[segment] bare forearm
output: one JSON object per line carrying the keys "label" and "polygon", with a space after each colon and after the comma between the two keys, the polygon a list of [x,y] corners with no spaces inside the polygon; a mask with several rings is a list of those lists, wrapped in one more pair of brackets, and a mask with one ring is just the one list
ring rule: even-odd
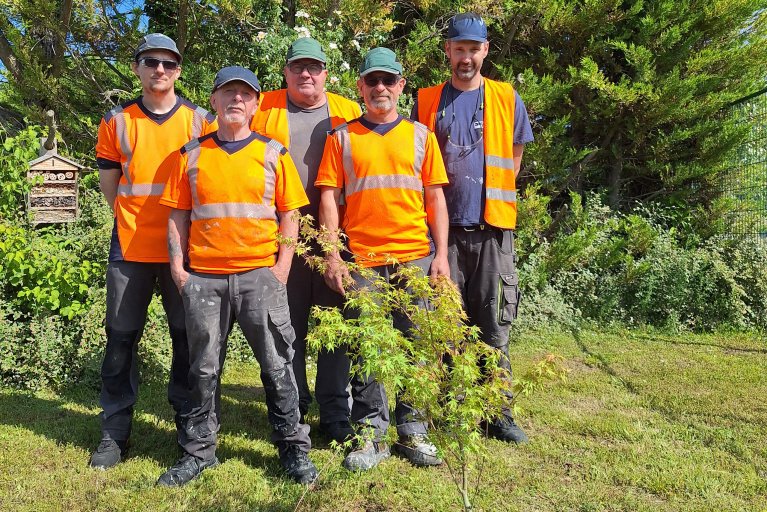
{"label": "bare forearm", "polygon": [[117,169],[101,169],[99,172],[99,183],[100,189],[104,195],[107,203],[114,214],[114,207],[117,195],[119,182],[121,174],[121,170]]}
{"label": "bare forearm", "polygon": [[168,249],[171,274],[176,275],[184,271],[184,264],[187,258],[191,212],[188,210],[172,209],[168,223]]}
{"label": "bare forearm", "polygon": [[328,241],[334,248],[329,255],[339,256],[339,252],[336,247],[338,242],[339,220],[338,203],[340,196],[340,189],[328,189],[322,190],[319,213],[319,220],[320,226],[324,226],[327,232]]}
{"label": "bare forearm", "polygon": [[427,221],[437,254],[440,255],[447,253],[448,230],[449,222],[445,199],[442,187],[436,186],[434,187],[427,187],[425,194],[425,203],[427,215]]}
{"label": "bare forearm", "polygon": [[295,243],[297,240],[299,229],[299,224],[297,219],[298,211],[294,209],[283,213],[279,213],[279,232],[282,238],[290,241],[287,243],[280,243],[279,246],[277,260],[275,267],[280,267],[289,270],[295,250]]}
{"label": "bare forearm", "polygon": [[524,149],[524,144],[513,144],[513,156],[515,177],[518,176],[521,169],[521,163],[523,155]]}

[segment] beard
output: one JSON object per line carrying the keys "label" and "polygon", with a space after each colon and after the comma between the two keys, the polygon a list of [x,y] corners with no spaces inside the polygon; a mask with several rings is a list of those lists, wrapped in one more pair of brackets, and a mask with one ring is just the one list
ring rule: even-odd
{"label": "beard", "polygon": [[173,81],[167,80],[168,81],[156,82],[151,82],[148,87],[151,92],[156,93],[163,93],[167,92],[173,88]]}
{"label": "beard", "polygon": [[371,98],[370,103],[370,108],[378,113],[387,113],[394,108],[394,103],[390,97],[377,97],[375,98]]}
{"label": "beard", "polygon": [[470,81],[478,74],[479,68],[473,64],[470,64],[467,66],[459,64],[453,67],[453,75],[457,78],[462,81]]}

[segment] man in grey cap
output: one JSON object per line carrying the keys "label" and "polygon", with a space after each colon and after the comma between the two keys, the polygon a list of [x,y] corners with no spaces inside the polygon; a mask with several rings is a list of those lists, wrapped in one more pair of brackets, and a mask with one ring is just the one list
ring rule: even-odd
{"label": "man in grey cap", "polygon": [[300,422],[297,391],[292,369],[294,332],[291,326],[286,286],[294,251],[292,244],[278,244],[277,234],[289,238],[297,237],[298,224],[294,214],[308,202],[291,157],[279,142],[251,131],[249,125],[258,103],[260,87],[255,74],[239,66],[230,66],[219,71],[214,81],[211,104],[218,114],[218,131],[188,142],[169,163],[169,179],[160,204],[172,208],[168,226],[168,243],[172,278],[183,296],[189,340],[189,398],[182,408],[179,441],[185,455],[159,478],[158,486],[182,486],[219,463],[216,457],[217,435],[220,425],[220,385],[228,335],[236,319],[260,364],[273,442],[278,446],[280,462],[288,476],[300,483],[309,483],[317,477],[317,469],[307,456],[311,445],[308,426]]}
{"label": "man in grey cap", "polygon": [[[302,215],[310,215],[317,221],[319,208],[319,191],[314,185],[328,132],[340,125],[359,117],[361,113],[359,104],[324,90],[328,72],[325,67],[327,58],[318,41],[311,38],[299,38],[290,45],[283,71],[287,88],[263,93],[259,106],[251,125],[252,129],[277,140],[288,148],[297,168],[310,203],[300,210]],[[296,333],[295,354],[293,365],[299,392],[299,403],[302,416],[306,415],[312,399],[306,376],[306,337],[311,306],[340,307],[343,303],[343,297],[328,287],[319,273],[311,269],[301,257],[295,255],[287,285],[292,324]],[[315,392],[319,406],[320,430],[333,439],[341,443],[353,433],[349,420],[350,411],[348,387],[350,362],[343,348],[330,352],[323,350],[318,353]],[[315,245],[314,254],[320,253]]]}
{"label": "man in grey cap", "polygon": [[534,139],[524,103],[511,85],[482,77],[481,68],[489,49],[486,26],[482,18],[471,12],[454,15],[449,24],[445,49],[451,68],[451,79],[445,83],[419,90],[412,117],[427,125],[436,135],[448,172],[450,183],[445,189],[450,223],[448,250],[451,276],[459,288],[470,323],[479,327],[482,341],[501,351],[500,364],[508,373],[508,405],[499,417],[483,427],[488,435],[507,442],[524,443],[528,438],[511,415],[511,372],[508,349],[510,325],[516,317],[519,295],[514,242],[517,208],[515,179],[520,169],[524,145]]}
{"label": "man in grey cap", "polygon": [[137,345],[141,336],[154,288],[158,285],[167,317],[173,349],[173,357],[168,388],[168,398],[176,413],[177,427],[179,411],[187,396],[187,341],[182,300],[170,276],[166,238],[168,210],[158,204],[167,175],[162,168],[163,162],[182,145],[212,129],[214,117],[205,110],[176,95],[174,85],[181,72],[181,56],[173,40],[163,34],[153,33],[140,38],[131,68],[142,84],[142,96],[115,108],[105,115],[99,126],[96,153],[101,189],[115,217],[106,276],[107,298],[106,328],[107,340],[101,374],[101,442],[90,458],[91,467],[106,469],[120,462],[126,451],[132,425],[132,414],[138,391]]}

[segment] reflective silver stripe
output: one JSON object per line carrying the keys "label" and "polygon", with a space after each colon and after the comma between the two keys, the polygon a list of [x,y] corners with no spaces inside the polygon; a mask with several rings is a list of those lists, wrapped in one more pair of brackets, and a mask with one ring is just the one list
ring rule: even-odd
{"label": "reflective silver stripe", "polygon": [[207,112],[206,110],[198,106],[195,110],[193,114],[192,123],[192,138],[196,138],[199,137],[202,131],[203,122],[204,122]]}
{"label": "reflective silver stripe", "polygon": [[490,155],[486,155],[486,163],[487,165],[501,168],[509,170],[514,170],[514,163],[513,158],[504,158],[496,156]]}
{"label": "reflective silver stripe", "polygon": [[427,127],[419,122],[414,122],[414,128],[415,132],[414,137],[415,152],[414,157],[414,175],[420,179],[425,156],[425,149],[428,132]]}
{"label": "reflective silver stripe", "polygon": [[199,205],[199,200],[197,190],[198,161],[200,153],[199,142],[195,139],[185,146],[187,158],[187,174],[189,182],[192,199],[193,208]]}
{"label": "reflective silver stripe", "polygon": [[419,192],[423,190],[423,185],[420,178],[414,176],[400,175],[380,175],[376,176],[368,176],[355,180],[354,186],[347,185],[345,194],[350,195],[365,190],[398,188],[415,190]]}
{"label": "reflective silver stripe", "polygon": [[200,220],[222,218],[261,219],[273,220],[277,219],[275,207],[266,205],[247,203],[213,203],[194,207],[191,214],[191,221]]}
{"label": "reflective silver stripe", "polygon": [[336,131],[337,139],[342,150],[342,163],[345,176],[346,186],[344,192],[344,196],[352,193],[350,189],[354,187],[356,180],[356,174],[354,174],[350,135],[345,125],[342,129]]}
{"label": "reflective silver stripe", "polygon": [[264,189],[262,201],[264,205],[271,205],[274,199],[276,182],[276,171],[283,146],[277,141],[271,140],[266,144],[264,158]]}
{"label": "reflective silver stripe", "polygon": [[130,172],[129,172],[132,159],[133,153],[128,136],[125,119],[122,107],[113,108],[113,118],[115,121],[115,134],[119,144],[121,152],[125,156],[125,160],[122,164],[122,172],[128,184],[131,184]]}
{"label": "reflective silver stripe", "polygon": [[118,185],[118,195],[125,197],[136,196],[158,196],[162,195],[165,185],[163,184],[132,184],[122,184]]}
{"label": "reflective silver stripe", "polygon": [[486,188],[486,198],[493,200],[498,200],[511,203],[517,201],[516,191],[512,191],[494,188]]}

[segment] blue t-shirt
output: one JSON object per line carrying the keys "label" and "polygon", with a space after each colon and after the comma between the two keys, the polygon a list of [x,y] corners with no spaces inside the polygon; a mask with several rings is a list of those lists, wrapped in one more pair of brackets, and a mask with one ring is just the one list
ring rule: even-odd
{"label": "blue t-shirt", "polygon": [[[461,91],[455,88],[448,82],[443,89],[439,104],[435,132],[448,174],[449,184],[443,188],[446,199],[450,225],[457,226],[474,226],[484,223],[484,147],[483,143],[484,95],[484,87],[470,91]],[[524,103],[515,90],[514,134],[513,144],[524,144],[533,141],[533,134]],[[417,100],[410,117],[417,119],[418,106]]]}

